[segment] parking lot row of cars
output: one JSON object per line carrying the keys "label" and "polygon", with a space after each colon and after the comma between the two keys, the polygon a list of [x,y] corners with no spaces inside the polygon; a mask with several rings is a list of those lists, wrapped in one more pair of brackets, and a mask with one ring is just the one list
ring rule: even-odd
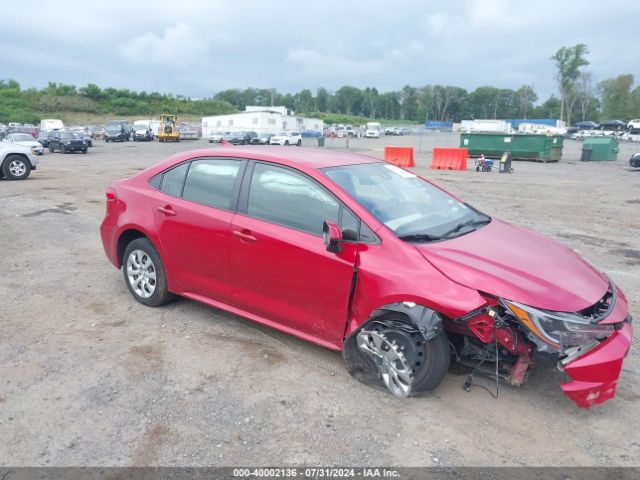
{"label": "parking lot row of cars", "polygon": [[237,132],[217,132],[209,135],[208,139],[209,143],[220,143],[227,142],[236,145],[289,145],[302,146],[302,134],[297,131],[285,131],[277,133],[271,133],[259,134],[254,131],[239,131]]}

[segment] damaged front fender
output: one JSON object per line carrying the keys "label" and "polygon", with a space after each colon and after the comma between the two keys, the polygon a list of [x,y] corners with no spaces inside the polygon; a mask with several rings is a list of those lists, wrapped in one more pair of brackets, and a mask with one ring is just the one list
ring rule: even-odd
{"label": "damaged front fender", "polygon": [[406,301],[404,302],[398,302],[385,305],[379,308],[372,313],[370,319],[374,319],[391,312],[404,314],[411,319],[426,340],[429,340],[435,337],[443,331],[442,318],[436,311],[427,307],[411,302]]}

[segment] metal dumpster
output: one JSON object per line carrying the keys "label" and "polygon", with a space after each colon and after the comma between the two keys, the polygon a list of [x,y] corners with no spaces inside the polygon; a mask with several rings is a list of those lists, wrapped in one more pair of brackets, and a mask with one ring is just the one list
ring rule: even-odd
{"label": "metal dumpster", "polygon": [[585,139],[583,143],[581,159],[583,161],[612,161],[617,160],[617,155],[619,151],[618,142],[614,137],[594,137]]}
{"label": "metal dumpster", "polygon": [[489,158],[500,158],[505,151],[510,152],[514,160],[536,160],[546,162],[561,160],[563,145],[563,136],[559,135],[521,134],[487,133],[462,133],[460,139],[460,148],[467,148],[470,156],[479,156],[483,154]]}

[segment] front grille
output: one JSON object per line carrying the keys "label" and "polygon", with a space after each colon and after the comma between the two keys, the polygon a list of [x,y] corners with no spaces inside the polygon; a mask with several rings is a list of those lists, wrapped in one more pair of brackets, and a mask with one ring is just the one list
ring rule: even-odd
{"label": "front grille", "polygon": [[592,322],[596,322],[604,318],[610,314],[615,305],[616,291],[612,283],[610,281],[608,290],[598,302],[591,306],[578,312],[579,315],[589,318]]}

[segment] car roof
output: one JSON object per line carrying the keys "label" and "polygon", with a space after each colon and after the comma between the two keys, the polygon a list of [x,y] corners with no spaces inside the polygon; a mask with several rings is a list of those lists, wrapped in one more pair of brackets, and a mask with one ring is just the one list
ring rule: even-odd
{"label": "car roof", "polygon": [[225,146],[216,148],[186,151],[175,155],[158,165],[162,169],[189,159],[199,157],[237,157],[255,160],[262,160],[294,167],[316,169],[339,166],[382,162],[383,160],[365,155],[324,149],[287,146],[253,146],[249,147],[231,146]]}

